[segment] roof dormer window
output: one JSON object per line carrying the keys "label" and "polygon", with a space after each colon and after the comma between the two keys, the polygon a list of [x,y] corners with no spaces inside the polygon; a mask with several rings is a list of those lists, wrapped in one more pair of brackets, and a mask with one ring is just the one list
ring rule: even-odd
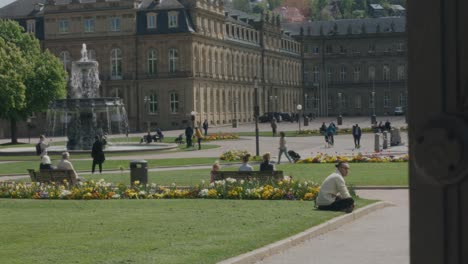
{"label": "roof dormer window", "polygon": [[168,22],[169,28],[177,28],[178,26],[178,13],[180,12],[173,11],[168,13],[168,17],[169,21]]}
{"label": "roof dormer window", "polygon": [[147,28],[150,29],[156,29],[157,23],[156,24],[157,20],[157,14],[155,13],[148,13],[147,16]]}
{"label": "roof dormer window", "polygon": [[27,32],[30,33],[35,33],[36,29],[36,21],[34,20],[28,20],[27,23]]}

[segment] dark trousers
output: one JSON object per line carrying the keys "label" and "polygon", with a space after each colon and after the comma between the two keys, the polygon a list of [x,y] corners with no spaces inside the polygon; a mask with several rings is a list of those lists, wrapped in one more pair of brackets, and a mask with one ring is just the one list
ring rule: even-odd
{"label": "dark trousers", "polygon": [[187,148],[192,146],[192,137],[186,137],[186,142]]}
{"label": "dark trousers", "polygon": [[206,129],[208,128],[204,129],[204,136],[207,136],[207,133],[208,129]]}
{"label": "dark trousers", "polygon": [[361,146],[360,145],[360,137],[358,136],[352,136],[354,137],[354,141],[355,147]]}
{"label": "dark trousers", "polygon": [[345,199],[340,199],[334,200],[336,201],[331,204],[326,206],[318,206],[319,211],[320,210],[337,211],[343,211],[354,206],[354,200],[351,198],[347,198]]}
{"label": "dark trousers", "polygon": [[201,147],[201,142],[202,138],[199,138],[197,139],[198,143],[198,148],[200,151]]}
{"label": "dark trousers", "polygon": [[95,169],[96,163],[99,167],[99,172],[102,173],[102,162],[100,163],[96,162],[98,161],[93,160],[92,167],[92,173],[96,172],[95,171]]}

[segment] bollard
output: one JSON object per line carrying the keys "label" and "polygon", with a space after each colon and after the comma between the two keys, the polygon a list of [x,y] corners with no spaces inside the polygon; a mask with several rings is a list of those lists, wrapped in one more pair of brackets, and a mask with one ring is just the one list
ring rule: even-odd
{"label": "bollard", "polygon": [[388,133],[389,132],[385,131],[383,133],[383,149],[387,149],[388,147]]}
{"label": "bollard", "polygon": [[342,115],[339,115],[337,118],[337,125],[342,125],[343,119]]}
{"label": "bollard", "polygon": [[391,146],[397,146],[401,144],[401,138],[400,129],[398,128],[392,128],[390,132],[391,132],[390,134],[391,138],[390,143]]}
{"label": "bollard", "polygon": [[309,124],[309,119],[306,115],[306,117],[304,117],[304,126],[308,126]]}
{"label": "bollard", "polygon": [[376,152],[380,152],[380,135],[377,133],[375,133],[374,140],[375,140],[374,145],[374,151]]}
{"label": "bollard", "polygon": [[376,116],[374,113],[372,116],[371,114],[371,124],[376,124],[377,123]]}
{"label": "bollard", "polygon": [[232,120],[232,126],[233,128],[237,128],[237,120]]}

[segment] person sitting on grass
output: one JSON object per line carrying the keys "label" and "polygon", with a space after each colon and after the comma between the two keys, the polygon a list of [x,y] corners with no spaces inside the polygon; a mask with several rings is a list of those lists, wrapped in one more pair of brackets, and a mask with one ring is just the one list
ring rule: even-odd
{"label": "person sitting on grass", "polygon": [[260,165],[260,171],[274,171],[275,169],[274,164],[270,163],[270,160],[271,156],[268,152],[263,155],[263,161]]}
{"label": "person sitting on grass", "polygon": [[350,167],[348,163],[340,161],[336,166],[337,170],[326,178],[321,185],[320,190],[316,199],[316,204],[319,210],[339,211],[343,211],[347,213],[351,213],[354,208],[354,201],[349,192],[345,184],[344,178],[348,175]]}
{"label": "person sitting on grass", "polygon": [[242,157],[243,164],[239,167],[239,171],[253,171],[253,167],[252,166],[248,164],[250,158],[250,154],[246,154],[246,155]]}
{"label": "person sitting on grass", "polygon": [[212,166],[211,174],[210,183],[214,182],[215,172],[219,171],[220,169],[220,165],[218,161],[216,161]]}

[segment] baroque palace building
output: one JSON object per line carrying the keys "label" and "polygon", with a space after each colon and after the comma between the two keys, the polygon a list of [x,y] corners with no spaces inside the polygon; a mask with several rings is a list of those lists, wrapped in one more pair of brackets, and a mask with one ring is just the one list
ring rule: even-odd
{"label": "baroque palace building", "polygon": [[143,131],[150,127],[168,129],[183,128],[191,123],[191,113],[195,111],[196,123],[203,122],[204,118],[214,125],[254,121],[255,91],[257,87],[260,114],[273,109],[291,113],[303,99],[301,44],[283,30],[278,16],[267,13],[257,17],[224,7],[221,0],[146,0],[142,1],[128,0],[51,0],[44,2],[40,0],[18,0],[0,10],[0,17],[15,19],[28,31],[36,35],[40,39],[44,49],[48,49],[59,57],[69,72],[72,61],[80,59],[81,43],[86,43],[89,56],[99,62],[101,84],[100,95],[104,97],[121,97],[126,105],[131,131]]}
{"label": "baroque palace building", "polygon": [[375,114],[379,116],[393,114],[395,107],[400,106],[406,111],[407,107],[407,65],[405,17],[383,17],[368,19],[353,19],[330,21],[307,22],[298,24],[284,24],[284,28],[293,33],[295,38],[303,45],[303,63],[304,97],[305,111],[322,116],[350,115],[354,116]]}

